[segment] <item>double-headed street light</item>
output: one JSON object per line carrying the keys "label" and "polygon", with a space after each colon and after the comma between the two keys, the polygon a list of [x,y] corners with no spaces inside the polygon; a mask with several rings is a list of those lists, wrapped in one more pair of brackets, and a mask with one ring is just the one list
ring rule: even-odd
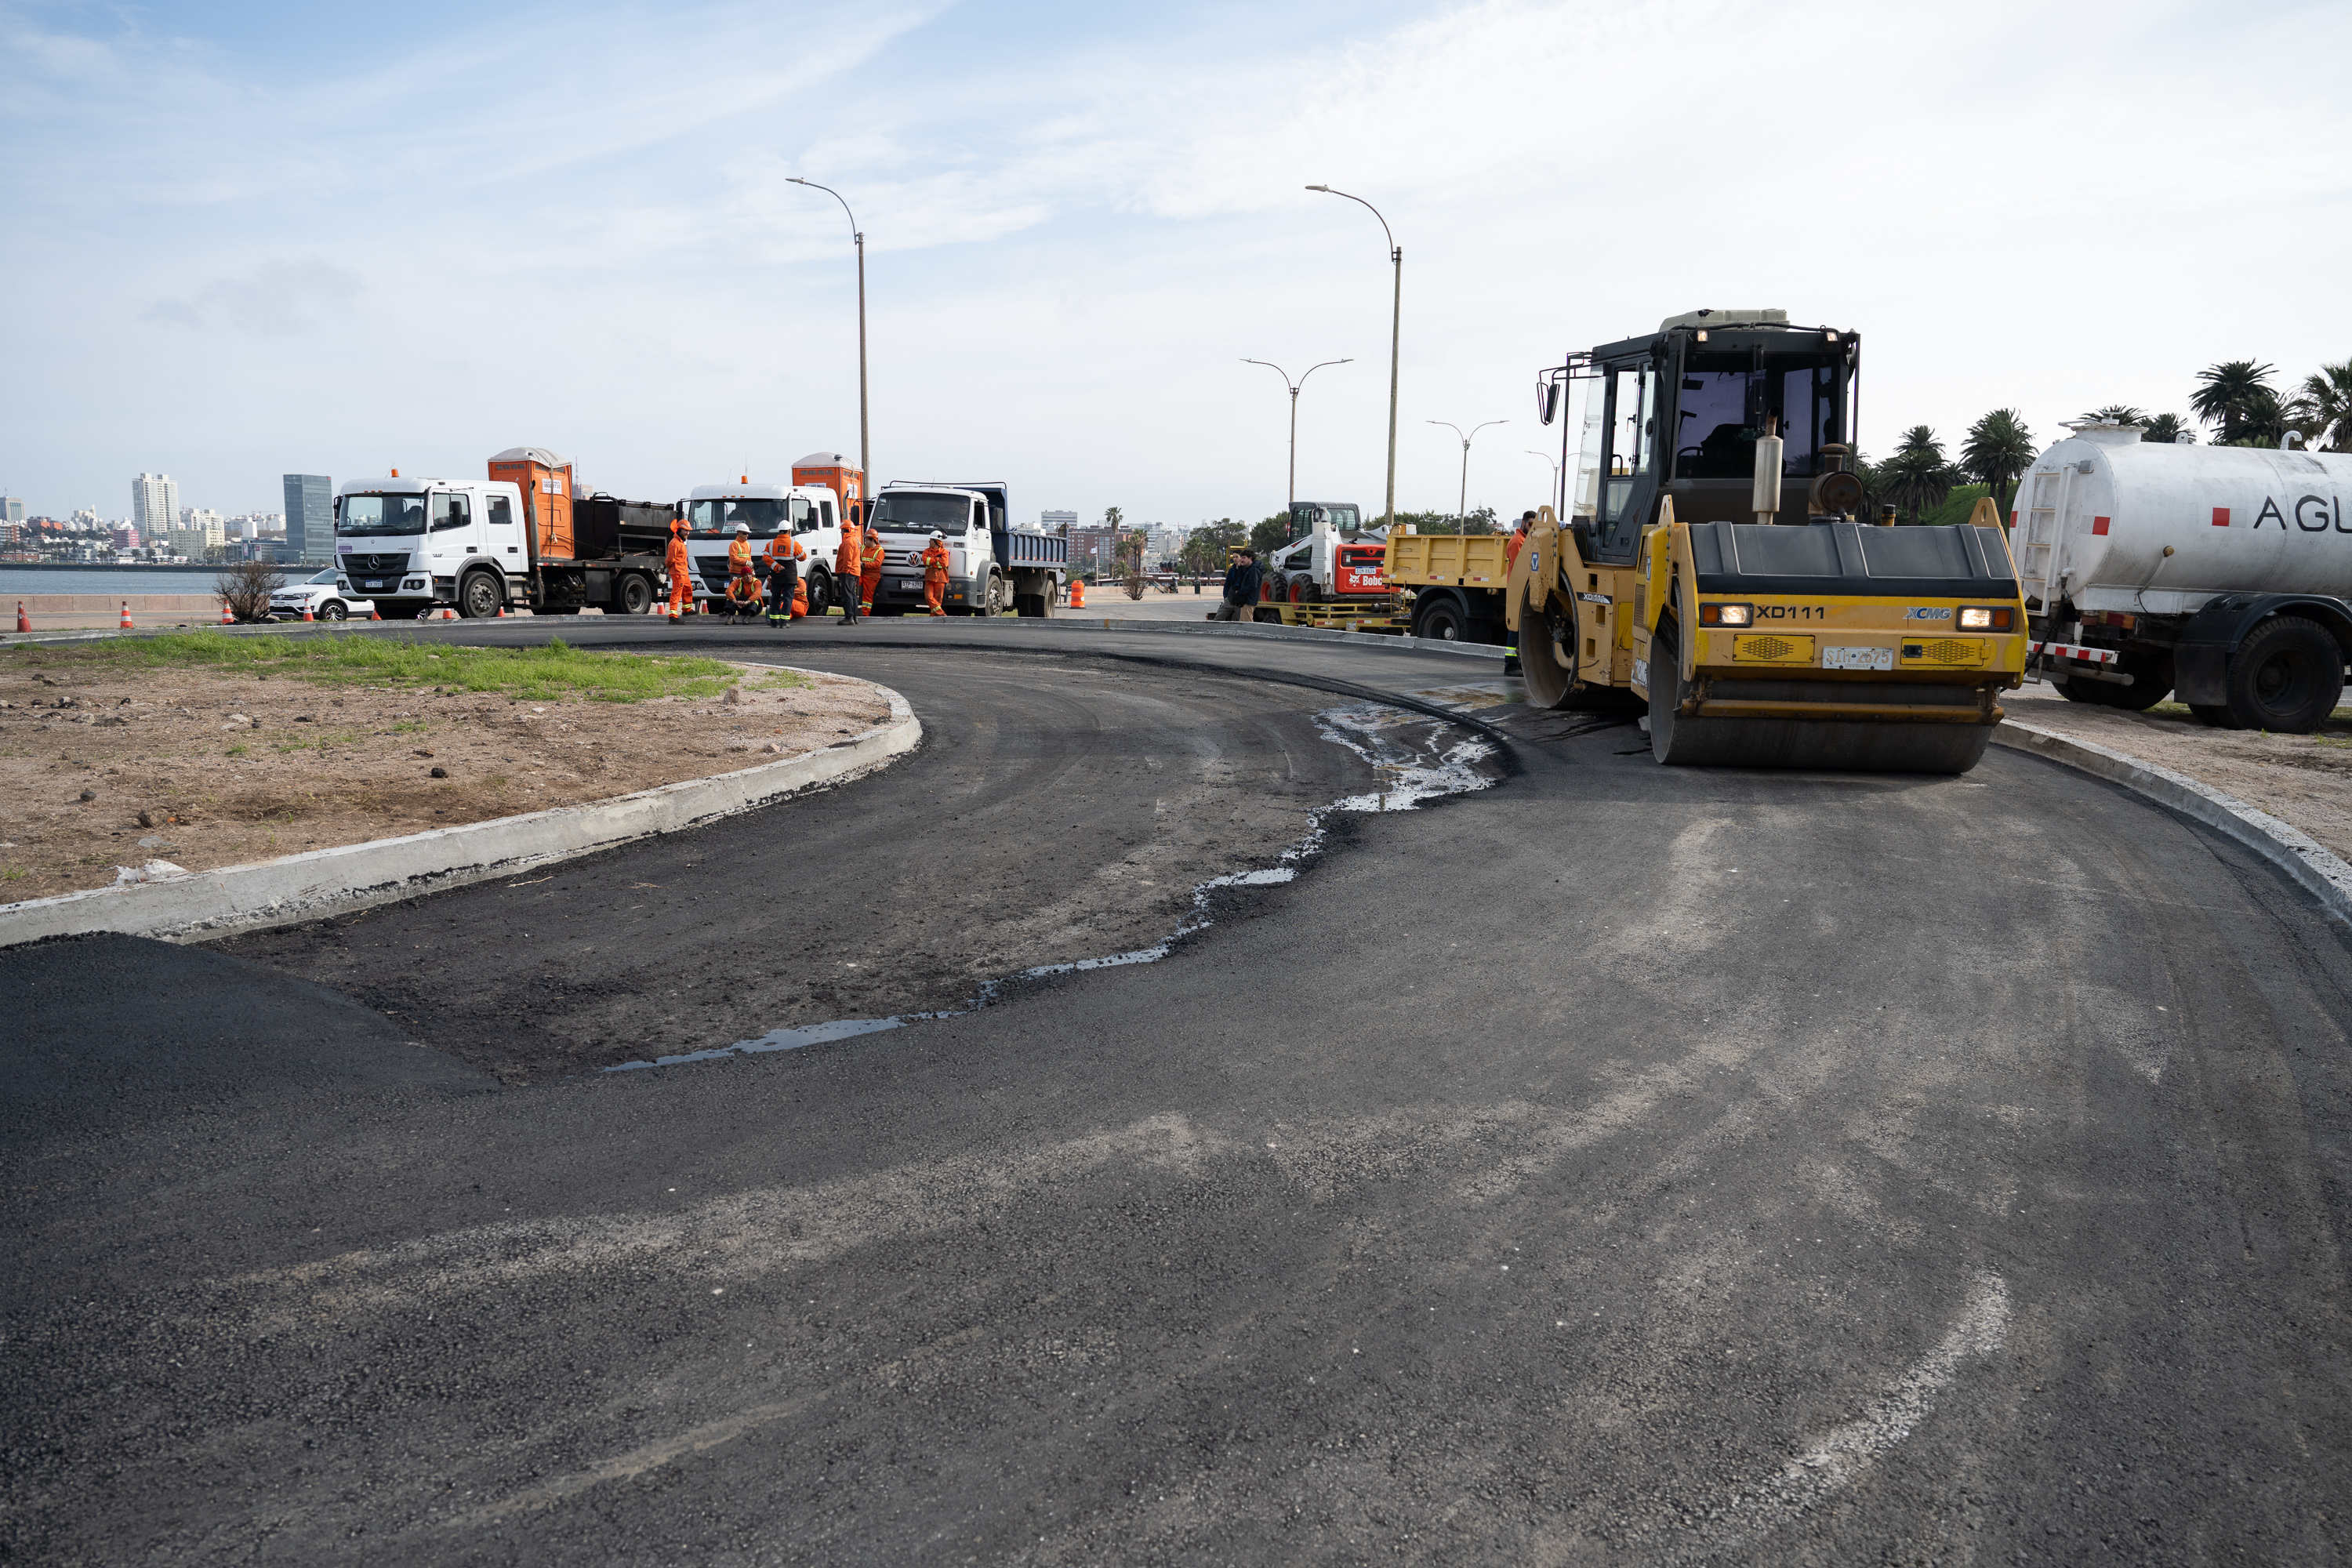
{"label": "double-headed street light", "polygon": [[1289,476],[1286,510],[1295,508],[1296,495],[1296,425],[1298,395],[1305,382],[1314,370],[1335,364],[1352,363],[1351,359],[1320,363],[1309,367],[1295,383],[1277,364],[1244,358],[1243,362],[1276,369],[1285,381],[1289,393],[1290,404],[1289,443]]}
{"label": "double-headed street light", "polygon": [[860,387],[860,481],[866,491],[858,515],[861,524],[870,521],[874,482],[870,461],[868,418],[867,366],[864,260],[864,237],[845,199],[834,190],[801,177],[788,177],[788,181],[835,195],[851,222],[856,252],[858,306],[858,337]]}
{"label": "double-headed street light", "polygon": [[1468,458],[1472,442],[1477,433],[1486,427],[1509,422],[1506,420],[1488,421],[1475,426],[1465,435],[1459,426],[1445,421],[1429,420],[1425,422],[1453,429],[1461,439],[1463,455],[1462,460],[1461,494],[1457,505],[1457,521],[1463,521],[1466,514],[1466,473]]}
{"label": "double-headed street light", "polygon": [[1393,528],[1396,479],[1399,353],[1401,327],[1402,248],[1397,246],[1383,216],[1365,199],[1322,184],[1309,184],[1306,189],[1338,195],[1365,205],[1381,224],[1389,241],[1395,279],[1392,314],[1391,406],[1389,415],[1387,478],[1383,528]]}
{"label": "double-headed street light", "polygon": [[1557,492],[1559,484],[1559,461],[1549,454],[1533,449],[1525,449],[1528,455],[1537,456],[1547,463],[1554,477],[1553,491]]}

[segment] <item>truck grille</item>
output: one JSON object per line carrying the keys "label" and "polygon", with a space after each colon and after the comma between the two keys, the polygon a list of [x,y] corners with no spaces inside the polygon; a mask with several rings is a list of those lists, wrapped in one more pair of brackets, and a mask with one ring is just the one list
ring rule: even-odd
{"label": "truck grille", "polygon": [[406,573],[411,557],[407,552],[370,554],[352,553],[340,558],[347,575],[380,576]]}

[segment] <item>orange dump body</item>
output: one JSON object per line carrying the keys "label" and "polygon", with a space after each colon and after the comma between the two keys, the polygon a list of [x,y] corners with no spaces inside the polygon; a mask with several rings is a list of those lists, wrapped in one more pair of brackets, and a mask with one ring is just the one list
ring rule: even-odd
{"label": "orange dump body", "polygon": [[576,554],[572,503],[577,489],[573,465],[567,461],[555,466],[536,458],[492,459],[488,463],[488,479],[514,482],[521,489],[526,513],[534,521],[538,555],[543,559],[571,559]]}
{"label": "orange dump body", "polygon": [[853,515],[862,521],[865,494],[864,475],[854,466],[845,464],[814,464],[803,461],[792,468],[792,484],[797,487],[831,487],[838,495],[846,518]]}

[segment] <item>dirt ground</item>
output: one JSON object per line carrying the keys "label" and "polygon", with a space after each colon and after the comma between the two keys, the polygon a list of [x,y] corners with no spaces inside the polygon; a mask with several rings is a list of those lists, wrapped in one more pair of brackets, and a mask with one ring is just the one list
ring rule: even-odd
{"label": "dirt ground", "polygon": [[2207,727],[2177,703],[2166,702],[2140,715],[2069,701],[2046,684],[2031,683],[2001,699],[2010,718],[2075,739],[2091,741],[2184,774],[2289,822],[2341,857],[2352,860],[2352,709],[2339,709],[2318,735],[2301,736],[2219,730]]}
{"label": "dirt ground", "polygon": [[887,719],[888,700],[867,681],[743,665],[744,679],[722,699],[540,701],[418,688],[334,687],[214,671],[33,674],[0,669],[0,902],[113,885],[123,870],[157,862],[198,870],[592,801],[822,749]]}

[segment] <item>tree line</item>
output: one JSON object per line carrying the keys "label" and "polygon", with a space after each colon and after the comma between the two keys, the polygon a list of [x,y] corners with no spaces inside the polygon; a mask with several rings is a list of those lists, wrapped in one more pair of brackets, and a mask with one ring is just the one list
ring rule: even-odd
{"label": "tree line", "polygon": [[[2352,360],[2323,366],[2284,395],[2273,383],[2275,365],[2242,360],[2220,363],[2199,373],[2189,400],[2191,419],[2169,413],[2153,415],[2130,405],[2108,405],[2084,413],[2083,421],[2142,426],[2142,441],[2168,443],[2196,440],[2194,423],[2211,427],[2211,445],[2273,447],[2293,432],[2312,450],[2352,451]],[[1931,427],[1921,424],[1904,430],[1894,454],[1879,463],[1858,458],[1856,466],[1872,510],[1890,503],[1912,525],[1964,483],[1983,484],[2005,518],[2011,510],[2018,479],[2039,453],[2034,438],[2013,407],[1989,412],[1971,426],[1955,459]]]}

